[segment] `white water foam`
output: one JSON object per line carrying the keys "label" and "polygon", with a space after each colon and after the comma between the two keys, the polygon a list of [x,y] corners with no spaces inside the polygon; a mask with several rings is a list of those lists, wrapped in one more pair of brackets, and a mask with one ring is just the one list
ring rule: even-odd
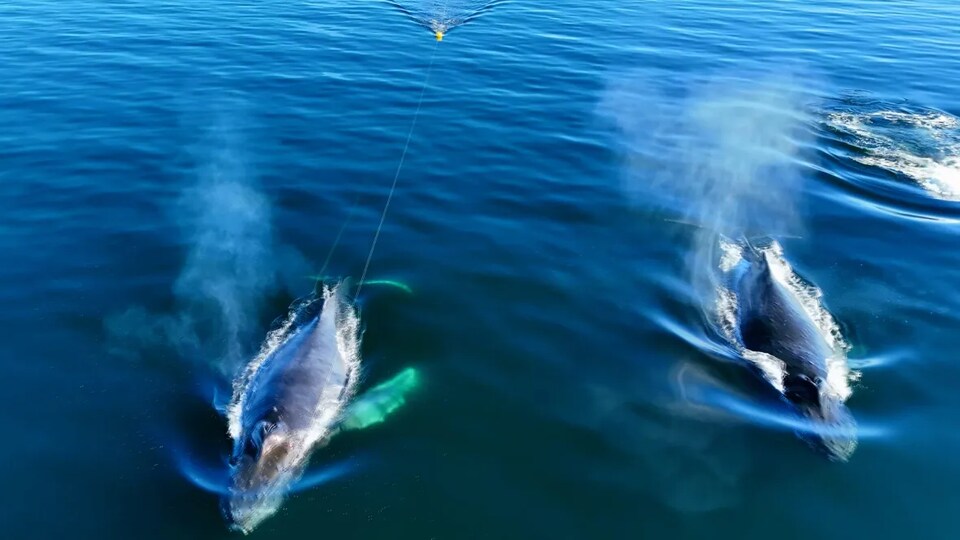
{"label": "white water foam", "polygon": [[[852,393],[851,384],[859,378],[859,373],[850,369],[846,359],[850,346],[843,338],[839,325],[822,304],[822,291],[802,280],[793,270],[784,257],[782,247],[773,240],[768,246],[757,248],[765,258],[773,277],[794,298],[817,328],[833,353],[826,359],[827,379],[822,390],[841,401],[845,401]],[[737,335],[738,303],[736,293],[721,285],[717,291],[716,309],[717,321],[726,339],[737,348],[743,357],[754,364],[778,391],[784,392],[785,365],[783,361],[769,354],[744,348]],[[743,246],[722,238],[720,242],[721,254],[719,268],[724,275],[734,272],[743,260]]]}
{"label": "white water foam", "polygon": [[861,114],[844,112],[829,114],[828,121],[830,127],[856,138],[855,143],[864,150],[865,155],[853,156],[855,160],[865,165],[877,167],[911,178],[932,195],[943,200],[960,201],[960,119],[946,113],[935,111],[916,113],[887,110]]}

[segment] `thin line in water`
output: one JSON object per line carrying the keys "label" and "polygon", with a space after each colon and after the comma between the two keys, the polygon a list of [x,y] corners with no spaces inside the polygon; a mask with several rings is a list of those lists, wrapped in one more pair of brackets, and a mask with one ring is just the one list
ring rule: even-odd
{"label": "thin line in water", "polygon": [[348,213],[348,214],[344,222],[341,226],[328,252],[321,269],[316,275],[323,276],[340,241],[344,232],[351,220],[356,209],[359,198],[359,193],[355,196]]}
{"label": "thin line in water", "polygon": [[416,109],[396,171],[381,215],[380,220],[373,239],[354,298],[354,303],[359,296],[365,279],[383,226],[397,186],[400,175],[422,106],[423,101],[439,46],[440,41],[437,41],[432,53]]}

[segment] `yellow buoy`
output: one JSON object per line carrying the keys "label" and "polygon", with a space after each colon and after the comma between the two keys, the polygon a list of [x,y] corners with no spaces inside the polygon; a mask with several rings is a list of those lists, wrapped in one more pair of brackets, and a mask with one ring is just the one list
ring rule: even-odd
{"label": "yellow buoy", "polygon": [[442,41],[444,34],[442,31],[437,31],[436,30],[435,35],[437,41]]}

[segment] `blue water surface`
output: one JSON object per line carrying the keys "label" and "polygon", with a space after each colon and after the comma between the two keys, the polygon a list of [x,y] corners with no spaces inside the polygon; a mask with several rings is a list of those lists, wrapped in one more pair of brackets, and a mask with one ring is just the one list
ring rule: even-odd
{"label": "blue water surface", "polygon": [[[271,322],[313,287],[312,275],[359,278],[423,88],[423,103],[368,277],[403,281],[413,295],[371,286],[363,296],[365,388],[413,365],[424,383],[387,422],[339,436],[313,456],[315,467],[367,455],[350,474],[296,494],[253,535],[258,538],[958,538],[960,365],[954,360],[960,309],[960,8],[954,0],[526,1],[398,0],[400,7],[384,1],[12,0],[0,5],[0,304],[4,492],[0,501],[3,538],[227,538],[215,495],[192,484],[177,464],[183,455],[200,470],[219,468],[230,441],[216,408],[237,369],[255,354]],[[733,360],[705,321],[714,292],[700,288],[699,232],[776,236],[795,271],[817,287],[848,343],[850,365],[860,374],[846,403],[865,431],[848,463],[831,463],[763,414],[736,414],[764,408],[764,384]],[[689,404],[683,380],[732,388],[749,404],[723,410]],[[476,15],[437,42],[425,24]]]}

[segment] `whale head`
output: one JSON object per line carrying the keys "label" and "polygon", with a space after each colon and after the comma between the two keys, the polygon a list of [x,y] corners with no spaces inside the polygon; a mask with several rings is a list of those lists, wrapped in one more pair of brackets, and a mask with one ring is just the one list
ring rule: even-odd
{"label": "whale head", "polygon": [[236,442],[230,461],[230,488],[221,501],[222,510],[230,528],[247,534],[279,509],[285,495],[291,486],[301,475],[306,465],[306,458],[296,438],[282,421],[260,420],[251,430],[246,430]]}
{"label": "whale head", "polygon": [[784,396],[807,417],[813,418],[821,416],[820,397],[820,390],[817,384],[807,376],[803,374],[788,374],[784,379]]}
{"label": "whale head", "polygon": [[784,380],[784,396],[808,423],[808,428],[798,432],[798,436],[816,451],[835,461],[847,461],[857,445],[856,423],[842,400],[824,391],[815,381],[804,375],[788,375]]}

